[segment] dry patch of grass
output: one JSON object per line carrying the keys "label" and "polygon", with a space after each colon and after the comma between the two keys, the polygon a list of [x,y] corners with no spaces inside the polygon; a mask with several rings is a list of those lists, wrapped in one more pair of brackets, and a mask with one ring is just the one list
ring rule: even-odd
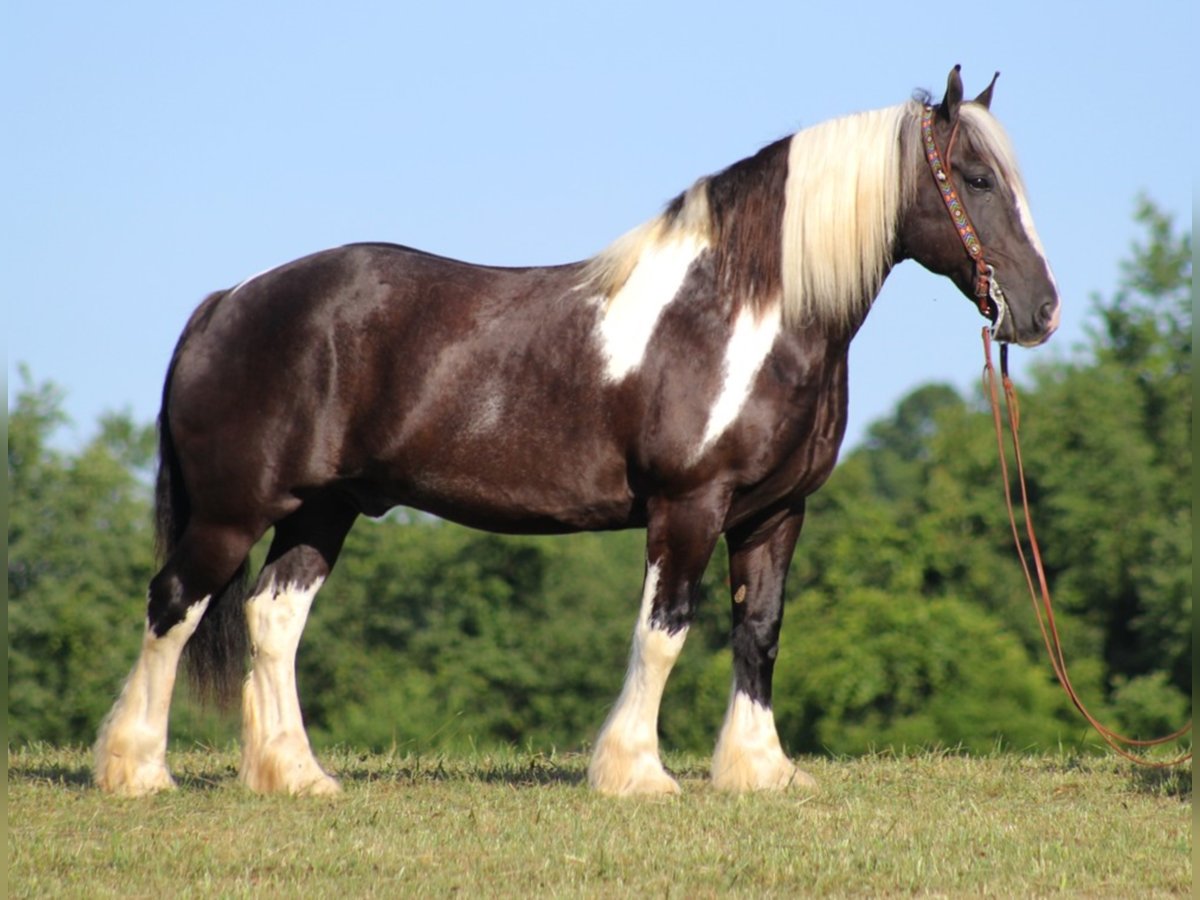
{"label": "dry patch of grass", "polygon": [[707,786],[704,759],[668,758],[685,791],[677,798],[618,800],[596,796],[584,786],[585,758],[513,752],[454,757],[361,754],[345,750],[322,755],[346,790],[334,799],[255,797],[236,783],[237,752],[197,750],[170,754],[180,790],[134,801],[106,797],[88,785],[86,751],[35,747],[8,751],[9,887],[10,896],[368,896],[427,895],[710,896],[1063,895],[1127,897],[1191,895],[1191,773],[1146,774],[1116,760],[997,755],[984,758],[939,753],[801,762],[823,786],[819,793],[726,797]]}

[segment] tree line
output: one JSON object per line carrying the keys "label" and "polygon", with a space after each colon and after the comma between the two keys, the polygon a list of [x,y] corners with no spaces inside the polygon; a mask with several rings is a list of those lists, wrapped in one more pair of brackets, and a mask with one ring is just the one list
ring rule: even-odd
{"label": "tree line", "polygon": [[[790,752],[860,753],[874,748],[948,746],[974,751],[1095,746],[1054,681],[1014,552],[999,482],[995,440],[982,396],[931,383],[908,394],[840,464],[827,485],[810,499],[807,523],[790,572],[774,699],[781,739]],[[314,744],[426,750],[517,744],[539,749],[586,747],[620,689],[642,577],[643,535],[631,532],[552,537],[500,537],[403,511],[357,525],[314,607],[297,659],[300,695]],[[1085,701],[1122,730],[1149,737],[1174,729],[1190,715],[1192,677],[1191,384],[1192,321],[1191,234],[1144,199],[1135,213],[1142,229],[1111,297],[1094,296],[1086,345],[1039,360],[1022,379],[1022,437],[1034,513],[1073,680]],[[56,450],[53,438],[64,421],[61,389],[25,374],[9,413],[9,741],[89,742],[138,653],[147,582],[155,569],[149,493],[155,450],[154,427],[115,413],[101,418],[95,436],[79,450]],[[665,694],[660,731],[669,748],[710,752],[730,686],[728,568],[720,547],[706,574],[701,612]],[[185,699],[172,710],[174,741],[223,741],[236,734],[236,723]]]}

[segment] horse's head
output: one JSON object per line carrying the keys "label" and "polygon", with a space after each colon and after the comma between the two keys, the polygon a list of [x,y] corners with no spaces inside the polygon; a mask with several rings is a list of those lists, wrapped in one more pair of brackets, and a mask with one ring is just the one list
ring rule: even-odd
{"label": "horse's head", "polygon": [[995,338],[1032,347],[1048,339],[1059,324],[1059,296],[1035,229],[1008,136],[988,110],[996,78],[975,100],[964,102],[958,65],[949,75],[945,98],[936,106],[925,106],[919,118],[920,161],[906,168],[913,180],[900,234],[900,256],[914,259],[933,272],[948,276],[993,321]]}

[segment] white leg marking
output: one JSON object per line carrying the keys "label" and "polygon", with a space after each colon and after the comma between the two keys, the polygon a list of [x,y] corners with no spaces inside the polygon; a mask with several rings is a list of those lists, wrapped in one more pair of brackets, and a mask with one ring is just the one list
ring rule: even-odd
{"label": "white leg marking", "polygon": [[618,382],[639,367],[661,314],[675,297],[692,263],[708,246],[706,241],[694,235],[686,233],[645,248],[625,283],[608,301],[599,326],[602,352],[606,361],[605,375],[610,381]]}
{"label": "white leg marking", "polygon": [[252,650],[252,668],[243,690],[243,751],[240,778],[251,789],[260,792],[284,792],[292,794],[331,794],[340,790],[337,782],[320,768],[314,757],[304,728],[295,679],[295,656],[312,601],[322,582],[318,581],[302,589],[293,584],[278,588],[273,582],[247,602],[247,618]]}
{"label": "white leg marking", "polygon": [[742,310],[737,317],[726,349],[723,366],[724,378],[721,389],[711,410],[701,443],[693,455],[697,458],[734,423],[751,392],[756,375],[770,353],[780,329],[780,313],[777,307],[760,318],[749,308]]}
{"label": "white leg marking", "polygon": [[772,710],[751,699],[735,687],[731,695],[730,702],[713,758],[712,775],[714,786],[722,790],[737,792],[795,787],[815,789],[816,781],[793,765],[783,752],[777,734]]}
{"label": "white leg marking", "polygon": [[94,750],[94,779],[103,791],[125,796],[139,796],[175,787],[166,765],[166,751],[170,704],[179,661],[184,645],[194,632],[210,602],[209,596],[190,606],[182,620],[159,638],[147,625],[138,659],[117,700],[102,724]]}
{"label": "white leg marking", "polygon": [[646,575],[641,609],[635,630],[629,664],[623,689],[600,734],[589,768],[589,784],[603,793],[617,795],[679,793],[678,783],[663,769],[658,752],[657,720],[661,698],[669,674],[684,644],[687,629],[673,635],[653,626],[649,618],[660,575],[659,568],[656,564],[649,567]]}

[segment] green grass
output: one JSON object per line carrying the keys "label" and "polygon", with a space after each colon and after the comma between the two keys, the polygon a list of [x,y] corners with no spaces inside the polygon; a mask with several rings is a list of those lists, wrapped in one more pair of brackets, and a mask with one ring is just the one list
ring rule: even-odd
{"label": "green grass", "polygon": [[707,787],[704,760],[667,757],[685,792],[676,798],[620,800],[596,796],[584,786],[585,758],[511,752],[464,758],[326,752],[322,760],[343,779],[344,795],[330,800],[249,795],[235,780],[236,752],[176,751],[169,756],[180,790],[136,801],[103,796],[88,784],[86,751],[35,747],[8,751],[9,885],[10,896],[255,896],[324,897],[460,895],[507,896],[884,896],[888,895],[1141,897],[1191,894],[1191,772],[1146,773],[1110,758],[994,756],[983,758],[944,753],[801,762],[822,783],[821,793],[729,797]]}

